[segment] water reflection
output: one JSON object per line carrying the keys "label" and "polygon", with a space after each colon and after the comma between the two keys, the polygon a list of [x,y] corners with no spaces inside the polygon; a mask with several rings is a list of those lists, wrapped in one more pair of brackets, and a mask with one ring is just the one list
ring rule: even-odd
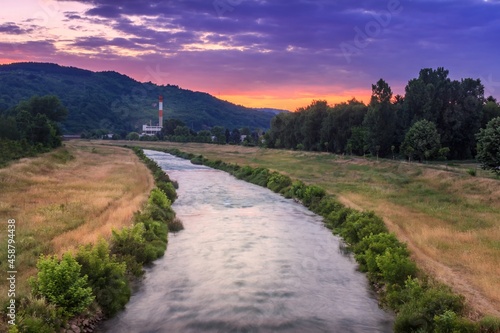
{"label": "water reflection", "polygon": [[170,234],[168,249],[165,256],[148,269],[142,287],[132,297],[127,309],[103,325],[103,332],[392,332],[392,316],[378,308],[377,302],[367,287],[366,277],[355,270],[356,266],[350,256],[342,255],[339,250],[339,239],[323,226],[320,218],[303,207],[268,190],[236,179],[226,173],[197,165],[164,153],[146,151],[147,155],[156,160],[171,177],[179,182],[178,199],[174,205],[175,210],[184,223],[185,230],[175,235]]}

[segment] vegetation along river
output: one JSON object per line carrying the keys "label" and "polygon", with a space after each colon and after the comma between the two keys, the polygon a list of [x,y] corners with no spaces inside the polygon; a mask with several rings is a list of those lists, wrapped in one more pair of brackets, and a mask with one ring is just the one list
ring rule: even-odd
{"label": "vegetation along river", "polygon": [[125,310],[104,324],[103,331],[108,332],[349,332],[392,332],[393,317],[379,308],[365,276],[356,270],[356,263],[342,248],[340,240],[324,227],[320,218],[301,205],[261,187],[238,180],[224,172],[193,164],[188,161],[161,152],[145,151],[148,156],[156,161],[179,184],[178,199],[173,206],[186,229],[170,236],[166,254],[147,270],[142,286],[132,297]]}

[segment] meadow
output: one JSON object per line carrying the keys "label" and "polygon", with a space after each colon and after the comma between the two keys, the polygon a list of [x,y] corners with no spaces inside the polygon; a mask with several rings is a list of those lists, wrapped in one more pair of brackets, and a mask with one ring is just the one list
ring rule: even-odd
{"label": "meadow", "polygon": [[500,181],[482,170],[476,170],[477,177],[471,176],[468,170],[475,165],[433,164],[407,163],[402,161],[367,159],[359,157],[297,151],[275,150],[225,145],[140,142],[141,147],[177,148],[183,151],[195,154],[201,154],[206,158],[256,167],[260,166],[275,170],[306,183],[320,185],[345,205],[362,210],[371,210],[383,218],[386,225],[402,241],[406,242],[417,265],[432,277],[452,287],[456,292],[465,296],[470,318],[479,318],[481,314],[500,315]]}
{"label": "meadow", "polygon": [[[0,169],[0,215],[5,221],[2,225],[0,244],[6,245],[7,230],[6,223],[7,219],[16,219],[16,261],[17,279],[16,292],[18,296],[26,295],[29,289],[27,278],[35,274],[37,260],[41,254],[54,254],[61,255],[67,251],[75,251],[80,245],[94,243],[101,237],[110,239],[112,229],[120,229],[124,226],[131,225],[133,214],[140,209],[146,201],[154,183],[151,173],[130,149],[115,147],[96,146],[88,142],[80,141],[69,141],[62,147],[38,157],[20,160]],[[0,283],[0,300],[3,304],[7,296],[7,281],[3,279]],[[1,259],[0,267],[4,272],[8,270],[5,255]]]}

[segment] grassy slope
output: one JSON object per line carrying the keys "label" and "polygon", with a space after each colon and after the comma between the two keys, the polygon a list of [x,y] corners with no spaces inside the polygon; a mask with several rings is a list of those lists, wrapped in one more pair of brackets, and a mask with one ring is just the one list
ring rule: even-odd
{"label": "grassy slope", "polygon": [[[131,150],[114,147],[94,147],[84,142],[67,142],[65,147],[36,158],[24,159],[0,170],[0,215],[3,221],[0,242],[2,247],[6,246],[6,219],[16,218],[17,284],[17,293],[22,294],[27,292],[27,277],[34,273],[36,261],[40,254],[62,253],[83,244],[93,242],[102,236],[110,237],[112,228],[118,228],[131,223],[132,214],[139,209],[145,201],[153,185],[153,179],[147,167],[141,163]],[[0,300],[5,300],[7,281],[3,279],[0,283]],[[1,271],[7,271],[4,255],[1,261]]]}
{"label": "grassy slope", "polygon": [[447,170],[444,166],[411,164],[388,160],[378,161],[322,154],[239,147],[195,144],[150,143],[143,146],[160,145],[179,148],[184,151],[203,155],[211,159],[218,159],[243,165],[262,166],[282,172],[306,182],[320,185],[332,194],[336,194],[340,201],[355,208],[373,210],[383,217],[390,230],[396,233],[401,240],[408,242],[414,258],[422,268],[466,297],[471,309],[470,317],[476,317],[478,312],[500,316],[500,181],[494,179],[469,176],[464,169]]}

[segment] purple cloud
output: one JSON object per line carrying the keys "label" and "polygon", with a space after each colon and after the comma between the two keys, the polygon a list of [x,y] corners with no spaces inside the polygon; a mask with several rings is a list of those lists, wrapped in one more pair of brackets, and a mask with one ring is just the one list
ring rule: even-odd
{"label": "purple cloud", "polygon": [[[108,39],[92,36],[75,40],[73,45],[83,47],[102,47],[113,45],[136,50],[149,50],[148,54],[136,57],[135,61],[153,65],[165,64],[171,74],[172,84],[188,78],[213,82],[226,87],[241,86],[247,81],[247,89],[253,89],[253,85],[266,86],[286,85],[292,83],[314,86],[327,85],[342,85],[348,88],[368,87],[381,77],[396,86],[395,91],[402,93],[408,80],[416,76],[421,68],[445,66],[453,77],[500,77],[500,69],[497,59],[500,47],[491,36],[500,35],[500,22],[497,15],[500,6],[498,1],[476,1],[388,0],[384,1],[314,0],[233,1],[227,0],[157,0],[153,1],[127,0],[118,2],[111,0],[75,0],[93,7],[83,14],[66,12],[68,20],[84,20],[107,26],[123,34],[123,38]],[[208,50],[185,51],[190,44],[206,45]],[[130,17],[140,17],[142,24],[132,21]],[[209,48],[215,44],[221,47],[216,50]]]}
{"label": "purple cloud", "polygon": [[5,22],[7,23],[0,24],[0,33],[2,33],[14,35],[19,35],[31,33],[34,29],[33,27],[25,28],[22,27],[13,22]]}

